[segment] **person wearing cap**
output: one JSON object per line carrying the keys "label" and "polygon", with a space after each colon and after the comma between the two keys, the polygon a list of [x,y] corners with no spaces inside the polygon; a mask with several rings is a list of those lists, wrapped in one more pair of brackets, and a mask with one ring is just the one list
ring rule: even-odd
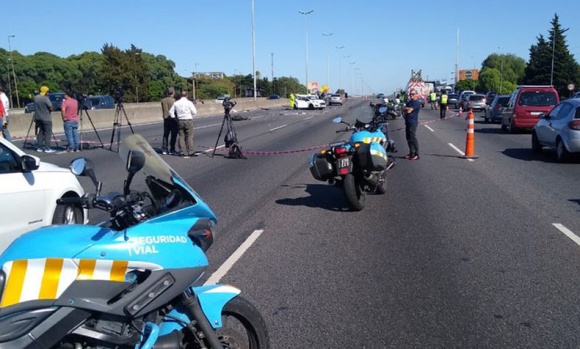
{"label": "person wearing cap", "polygon": [[409,149],[409,154],[404,158],[411,160],[419,160],[419,147],[416,135],[418,124],[419,111],[420,111],[422,104],[421,98],[420,97],[415,89],[410,89],[408,99],[405,106],[403,110],[404,114],[405,124],[405,129],[406,137]]}
{"label": "person wearing cap", "polygon": [[37,152],[43,152],[52,153],[56,151],[50,147],[50,138],[52,135],[52,117],[51,113],[53,109],[52,104],[47,95],[50,89],[46,86],[42,86],[38,95],[34,97],[35,112],[34,113],[34,119],[39,129],[37,137]]}
{"label": "person wearing cap", "polygon": [[173,87],[169,87],[167,92],[167,96],[161,100],[161,104],[163,123],[162,153],[162,154],[166,155],[167,154],[176,155],[177,153],[175,148],[178,129],[178,124],[175,118],[170,116],[169,111],[175,102],[174,93],[175,95],[175,90]]}

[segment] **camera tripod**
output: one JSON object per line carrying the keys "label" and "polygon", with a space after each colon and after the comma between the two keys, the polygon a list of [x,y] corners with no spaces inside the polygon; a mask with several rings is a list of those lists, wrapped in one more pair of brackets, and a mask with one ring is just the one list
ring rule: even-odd
{"label": "camera tripod", "polygon": [[235,102],[224,102],[224,116],[220,130],[213,150],[212,157],[213,158],[215,154],[219,140],[223,131],[224,126],[227,122],[227,131],[224,138],[225,146],[227,149],[229,147],[228,158],[241,159],[246,159],[241,150],[241,148],[238,143],[237,136],[235,131],[230,113],[230,109],[231,110],[235,104]]}
{"label": "camera tripod", "polygon": [[[32,127],[33,124],[35,120],[34,121],[34,116],[33,116],[30,123],[25,140],[22,147],[25,148],[27,144],[28,140]],[[37,144],[38,142],[38,133],[39,129],[36,125],[35,129],[35,133]],[[58,142],[53,132],[52,135],[52,136],[56,146],[59,147]]]}
{"label": "camera tripod", "polygon": [[133,135],[134,131],[125,111],[122,101],[118,101],[116,105],[115,116],[111,137],[110,145],[109,150],[112,150],[113,142],[115,134],[117,132],[117,152],[119,148],[121,134],[122,120],[121,113],[123,114]]}
{"label": "camera tripod", "polygon": [[77,115],[78,115],[80,121],[79,138],[79,145],[80,149],[78,150],[83,150],[82,135],[83,137],[83,111],[88,118],[95,133],[101,145],[101,148],[104,148],[104,145],[90,116],[87,109],[84,105],[84,101],[80,103]]}

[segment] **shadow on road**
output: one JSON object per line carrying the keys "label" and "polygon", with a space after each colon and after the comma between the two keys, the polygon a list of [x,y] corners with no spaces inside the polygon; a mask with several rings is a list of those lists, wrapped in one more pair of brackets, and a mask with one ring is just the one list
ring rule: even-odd
{"label": "shadow on road", "polygon": [[349,208],[345,198],[342,189],[326,184],[298,184],[294,185],[283,185],[282,187],[294,189],[300,189],[304,188],[304,191],[310,195],[297,198],[289,198],[276,200],[277,204],[292,206],[302,206],[326,209],[332,211],[348,211]]}

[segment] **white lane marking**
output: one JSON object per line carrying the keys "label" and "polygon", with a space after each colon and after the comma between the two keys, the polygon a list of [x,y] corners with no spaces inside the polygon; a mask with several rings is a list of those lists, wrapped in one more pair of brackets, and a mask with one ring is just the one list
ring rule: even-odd
{"label": "white lane marking", "polygon": [[575,234],[570,230],[563,225],[559,223],[553,223],[553,227],[554,226],[563,233],[567,236],[573,241],[577,244],[580,245],[580,237]]}
{"label": "white lane marking", "polygon": [[[451,147],[456,151],[462,156],[465,156],[465,153],[461,150],[455,146],[451,143],[449,143],[447,144]],[[468,161],[473,162],[474,162],[474,159],[467,159]]]}
{"label": "white lane marking", "polygon": [[[209,153],[214,151],[214,148],[210,149],[208,149],[203,151],[203,153]],[[215,148],[215,150],[220,149],[225,147],[225,144],[218,146]]]}
{"label": "white lane marking", "polygon": [[280,126],[269,130],[270,132],[283,128],[287,126],[287,124]]}
{"label": "white lane marking", "polygon": [[431,131],[432,132],[434,132],[434,129],[433,129],[427,125],[424,125],[424,127],[425,127]]}
{"label": "white lane marking", "polygon": [[315,117],[314,116],[313,114],[312,116],[310,116],[304,119],[304,120],[308,120]]}
{"label": "white lane marking", "polygon": [[217,284],[221,279],[242,256],[251,246],[259,237],[263,232],[263,230],[255,230],[238,248],[218,269],[216,272],[215,271],[203,285]]}

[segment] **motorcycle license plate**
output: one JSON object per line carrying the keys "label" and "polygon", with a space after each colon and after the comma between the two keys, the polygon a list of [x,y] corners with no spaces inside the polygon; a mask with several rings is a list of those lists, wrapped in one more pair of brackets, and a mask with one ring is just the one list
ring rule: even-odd
{"label": "motorcycle license plate", "polygon": [[339,146],[341,146],[347,143],[344,141],[340,141],[338,142],[330,143],[329,146],[329,148],[333,148]]}
{"label": "motorcycle license plate", "polygon": [[342,169],[344,169],[349,170],[350,166],[350,158],[348,157],[344,157],[342,158],[338,158],[337,161],[337,170],[340,175]]}

